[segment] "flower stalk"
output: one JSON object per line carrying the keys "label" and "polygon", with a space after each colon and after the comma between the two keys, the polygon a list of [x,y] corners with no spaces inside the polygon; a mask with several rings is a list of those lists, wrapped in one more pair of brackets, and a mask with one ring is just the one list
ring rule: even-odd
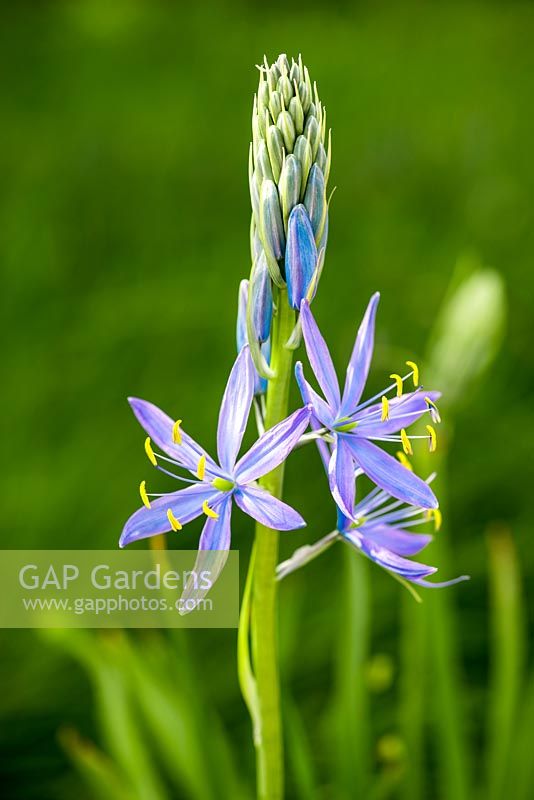
{"label": "flower stalk", "polygon": [[[254,556],[250,567],[253,571],[251,622],[251,632],[257,704],[256,743],[258,782],[258,797],[262,800],[279,800],[283,795],[283,748],[280,705],[277,629],[277,592],[276,569],[278,558],[279,533],[258,523],[255,532]],[[272,338],[271,364],[275,377],[269,381],[266,398],[265,426],[267,430],[287,415],[290,382],[292,373],[292,352],[284,347],[295,323],[295,313],[288,304],[284,289],[279,291],[278,312],[274,319]],[[276,498],[282,498],[284,464],[281,465],[261,479],[260,484]]]}

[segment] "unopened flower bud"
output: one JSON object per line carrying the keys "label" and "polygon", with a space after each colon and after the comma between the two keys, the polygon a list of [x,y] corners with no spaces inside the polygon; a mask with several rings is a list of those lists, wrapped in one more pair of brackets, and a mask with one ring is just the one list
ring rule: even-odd
{"label": "unopened flower bud", "polygon": [[321,239],[325,223],[327,210],[327,206],[325,185],[323,173],[318,165],[314,164],[311,168],[304,200],[304,204],[308,212],[313,232],[317,242]]}
{"label": "unopened flower bud", "polygon": [[271,281],[264,251],[259,256],[255,264],[251,275],[250,294],[252,306],[251,312],[253,320],[253,324],[257,339],[261,343],[267,341],[270,335],[273,309],[273,303]]}
{"label": "unopened flower bud", "polygon": [[293,209],[289,217],[288,226],[288,237],[286,251],[285,268],[288,291],[288,301],[292,308],[299,309],[302,301],[306,296],[313,279],[317,264],[317,251],[314,234],[305,206],[300,204]]}

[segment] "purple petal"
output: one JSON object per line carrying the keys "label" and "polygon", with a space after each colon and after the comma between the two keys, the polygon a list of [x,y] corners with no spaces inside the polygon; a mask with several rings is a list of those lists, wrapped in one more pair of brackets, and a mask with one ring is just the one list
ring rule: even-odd
{"label": "purple petal", "polygon": [[241,484],[246,484],[255,480],[273,470],[286,459],[297,443],[309,424],[311,413],[311,407],[305,407],[298,410],[263,434],[252,447],[241,459],[236,466],[235,471],[236,480]]}
{"label": "purple petal", "polygon": [[316,378],[333,412],[337,412],[340,402],[340,390],[330,353],[315,321],[307,301],[303,301],[301,308],[301,318],[303,334],[309,361]]}
{"label": "purple petal", "polygon": [[169,508],[181,524],[186,524],[201,514],[203,501],[207,501],[210,506],[219,501],[222,494],[206,483],[197,483],[176,492],[164,495],[151,503],[151,508],[141,507],[129,518],[124,527],[119,542],[119,546],[123,547],[132,542],[172,530],[167,515]]}
{"label": "purple petal", "polygon": [[[310,419],[310,426],[313,430],[317,430],[324,426],[329,427],[333,424],[333,418],[329,406],[319,396],[306,381],[303,374],[302,362],[297,362],[295,366],[295,374],[303,400],[306,405],[312,405],[313,413]],[[319,437],[316,441],[317,447],[327,474],[331,455],[330,450],[326,442]]]}
{"label": "purple petal", "polygon": [[408,560],[397,555],[386,548],[374,544],[354,531],[350,531],[344,534],[344,538],[373,561],[386,569],[395,573],[409,580],[420,580],[436,572],[437,568]]}
{"label": "purple petal", "polygon": [[437,508],[439,504],[431,488],[415,474],[404,467],[394,458],[372,443],[354,434],[343,436],[352,451],[355,461],[371,480],[394,497],[409,504],[426,508]]}
{"label": "purple petal", "polygon": [[362,525],[358,528],[358,532],[369,541],[375,545],[387,548],[398,555],[405,556],[410,556],[415,555],[422,551],[432,540],[432,535],[410,533],[401,529],[395,528],[386,524],[369,522]]}
{"label": "purple petal", "polygon": [[263,489],[257,487],[247,486],[236,491],[234,495],[237,505],[247,514],[257,521],[269,528],[277,530],[291,530],[304,527],[306,524],[303,518],[291,507],[279,500]]}
{"label": "purple petal", "polygon": [[173,442],[173,429],[174,421],[160,409],[151,403],[131,396],[128,401],[136,417],[154,443],[168,455],[191,472],[196,473],[200,457],[206,454],[206,473],[212,477],[221,476],[222,472],[212,459],[203,450],[197,442],[181,429],[181,444],[179,445]]}
{"label": "purple petal", "polygon": [[306,380],[304,377],[302,362],[298,361],[295,366],[295,375],[301,394],[303,400],[306,405],[311,404],[313,408],[314,414],[324,427],[332,427],[334,420],[334,416],[330,407],[315,391]]}
{"label": "purple petal", "polygon": [[358,422],[358,434],[369,438],[397,433],[403,428],[407,428],[429,409],[424,397],[429,397],[434,403],[441,397],[441,392],[427,392],[423,390],[406,394],[389,400],[389,420],[381,422],[382,407],[381,403],[374,404],[365,409],[354,416],[354,421]]}
{"label": "purple petal", "polygon": [[353,455],[343,436],[337,435],[328,470],[330,487],[334,499],[340,510],[347,516],[353,519],[353,513],[355,497],[355,471]]}
{"label": "purple petal", "polygon": [[253,398],[254,390],[254,368],[248,346],[244,346],[239,354],[230,373],[220,409],[217,436],[217,446],[219,461],[225,471],[231,473],[244,435]]}
{"label": "purple petal", "polygon": [[414,579],[413,582],[417,584],[426,588],[442,588],[457,584],[461,582],[470,580],[470,576],[466,575],[462,575],[454,579],[451,579],[447,581],[435,582],[427,581],[423,579]]}
{"label": "purple petal", "polygon": [[188,603],[180,612],[182,615],[194,610],[194,605],[207,594],[219,576],[227,560],[231,537],[231,520],[232,500],[231,495],[227,495],[217,508],[219,515],[218,519],[207,518],[200,538],[198,555],[192,572],[181,596],[182,603]]}
{"label": "purple petal", "polygon": [[371,298],[359,328],[352,354],[347,369],[346,378],[341,407],[340,416],[345,416],[353,413],[360,399],[367,380],[373,352],[374,342],[375,316],[380,295],[377,291]]}

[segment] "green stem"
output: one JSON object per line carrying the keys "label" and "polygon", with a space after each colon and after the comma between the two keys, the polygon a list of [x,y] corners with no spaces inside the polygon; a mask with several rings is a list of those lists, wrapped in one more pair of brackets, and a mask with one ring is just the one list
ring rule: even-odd
{"label": "green stem", "polygon": [[[257,705],[257,726],[256,739],[258,794],[259,800],[280,800],[283,796],[284,777],[283,768],[283,752],[277,648],[277,587],[275,572],[278,559],[279,533],[258,523],[256,527],[252,593],[251,623]],[[286,291],[281,289],[278,296],[278,312],[274,321],[272,336],[271,367],[276,375],[269,382],[266,398],[265,428],[269,429],[287,415],[292,362],[292,352],[284,347],[295,325],[295,315],[288,303]],[[282,495],[284,468],[283,464],[260,480],[262,486],[278,499]]]}

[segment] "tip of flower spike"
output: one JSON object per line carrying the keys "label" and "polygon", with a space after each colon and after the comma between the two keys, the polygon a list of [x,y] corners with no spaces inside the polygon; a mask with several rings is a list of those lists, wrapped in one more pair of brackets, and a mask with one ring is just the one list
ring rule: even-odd
{"label": "tip of flower spike", "polygon": [[180,522],[174,515],[171,509],[167,509],[167,517],[173,531],[177,532],[181,530],[183,526]]}
{"label": "tip of flower spike", "polygon": [[146,482],[144,479],[140,484],[139,488],[139,492],[143,503],[146,508],[151,509],[151,505],[146,491]]}
{"label": "tip of flower spike", "polygon": [[413,373],[412,378],[414,387],[417,387],[419,384],[419,369],[417,365],[414,361],[405,361],[406,365],[411,368]]}
{"label": "tip of flower spike", "polygon": [[219,518],[219,514],[209,507],[207,500],[205,500],[202,505],[202,510],[204,514],[208,517],[213,519],[217,519]]}
{"label": "tip of flower spike", "polygon": [[157,466],[157,460],[152,448],[150,435],[145,440],[144,446],[146,454],[153,466]]}
{"label": "tip of flower spike", "polygon": [[181,445],[182,443],[182,434],[180,428],[182,422],[181,418],[174,423],[172,431],[172,439],[174,444]]}

